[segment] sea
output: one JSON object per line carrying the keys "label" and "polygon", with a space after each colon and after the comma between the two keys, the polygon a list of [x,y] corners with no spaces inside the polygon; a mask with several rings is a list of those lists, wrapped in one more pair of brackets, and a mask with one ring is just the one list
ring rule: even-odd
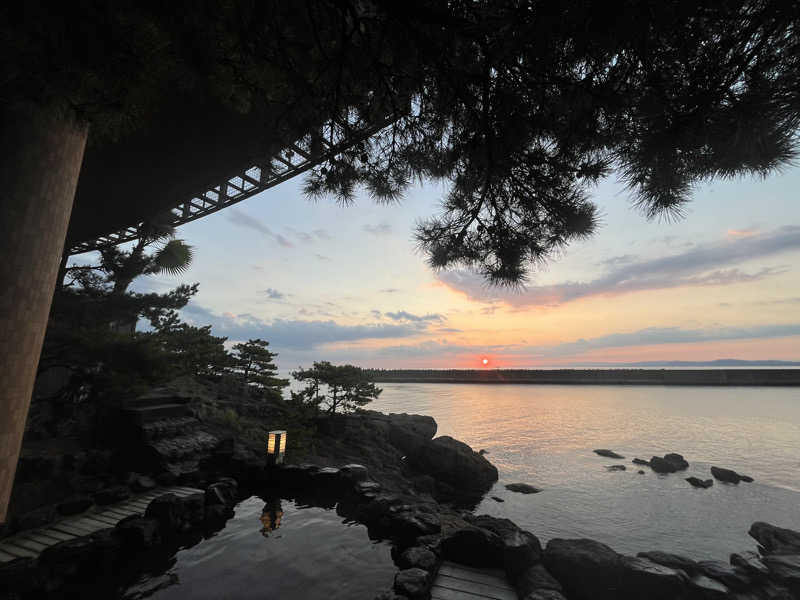
{"label": "sea", "polygon": [[[698,559],[728,559],[729,553],[756,549],[756,542],[746,534],[752,522],[763,521],[800,531],[800,388],[760,387],[732,387],[446,384],[382,384],[382,395],[367,408],[389,413],[413,413],[433,416],[438,424],[437,435],[449,435],[483,451],[499,471],[499,479],[474,512],[509,518],[545,542],[552,538],[592,538],[628,555],[653,549],[674,552]],[[670,452],[681,453],[691,465],[686,471],[663,476],[631,462],[634,457],[647,459]],[[753,483],[727,484],[716,481],[710,489],[693,489],[685,477],[711,478],[710,466],[726,467],[755,478]],[[505,484],[523,482],[541,489],[540,493],[526,495],[506,490]],[[621,460],[603,458],[592,450],[608,448],[626,457]],[[625,471],[608,471],[610,465],[625,465]]]}

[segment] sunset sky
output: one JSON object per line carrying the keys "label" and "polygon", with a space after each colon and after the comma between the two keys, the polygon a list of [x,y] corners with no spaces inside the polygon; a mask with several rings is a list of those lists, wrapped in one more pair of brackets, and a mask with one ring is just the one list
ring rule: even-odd
{"label": "sunset sky", "polygon": [[258,337],[269,340],[283,370],[321,360],[390,368],[481,368],[484,356],[489,359],[488,368],[562,366],[588,363],[663,360],[710,360],[718,358],[800,360],[800,168],[764,179],[742,179],[698,186],[683,221],[649,222],[631,206],[630,197],[612,175],[592,192],[603,214],[603,225],[591,240],[574,244],[535,273],[524,290],[489,288],[479,277],[466,271],[433,272],[414,246],[414,222],[435,213],[446,188],[435,183],[411,189],[400,205],[378,206],[363,195],[354,207],[339,207],[332,201],[310,202],[301,193],[302,179],[292,180],[230,208],[182,227],[178,235],[196,248],[193,267],[181,278],[159,277],[139,280],[136,289],[164,291],[181,282],[200,282],[200,291],[182,315],[193,324],[213,324],[213,332],[235,341]]}

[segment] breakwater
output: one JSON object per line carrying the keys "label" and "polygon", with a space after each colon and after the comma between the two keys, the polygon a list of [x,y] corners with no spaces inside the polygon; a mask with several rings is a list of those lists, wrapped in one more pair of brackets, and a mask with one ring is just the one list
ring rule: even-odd
{"label": "breakwater", "polygon": [[743,386],[800,386],[800,369],[564,369],[542,370],[505,369],[485,370],[387,370],[375,369],[368,372],[374,382],[391,383],[475,383],[498,384],[554,384],[577,385],[672,385]]}

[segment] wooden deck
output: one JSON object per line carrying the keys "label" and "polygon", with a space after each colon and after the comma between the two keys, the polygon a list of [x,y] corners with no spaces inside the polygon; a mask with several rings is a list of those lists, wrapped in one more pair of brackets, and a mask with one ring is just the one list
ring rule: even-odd
{"label": "wooden deck", "polygon": [[203,491],[198,489],[180,486],[161,488],[138,495],[120,503],[96,508],[75,516],[67,517],[43,527],[24,531],[16,535],[0,540],[0,564],[22,557],[36,557],[48,547],[60,542],[87,535],[103,529],[115,526],[118,521],[131,515],[144,513],[151,500],[169,492],[181,497]]}
{"label": "wooden deck", "polygon": [[480,569],[464,566],[450,562],[444,562],[440,568],[431,591],[431,600],[476,600],[482,598],[497,600],[517,600],[518,596],[508,581],[504,572],[500,569]]}

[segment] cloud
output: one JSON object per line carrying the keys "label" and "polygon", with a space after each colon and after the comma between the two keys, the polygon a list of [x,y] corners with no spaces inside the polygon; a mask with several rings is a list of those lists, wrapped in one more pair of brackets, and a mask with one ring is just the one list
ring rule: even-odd
{"label": "cloud", "polygon": [[366,232],[376,236],[387,235],[391,233],[392,229],[390,223],[382,222],[376,225],[366,224],[362,227]]}
{"label": "cloud", "polygon": [[629,264],[635,262],[636,256],[631,254],[623,254],[625,255],[614,256],[603,260],[596,263],[600,266],[607,267],[617,267],[623,265]]}
{"label": "cloud", "polygon": [[261,293],[266,295],[269,299],[280,300],[286,298],[287,294],[281,292],[275,289],[271,288],[266,289],[261,291]]}
{"label": "cloud", "polygon": [[277,234],[261,221],[244,213],[236,208],[228,208],[226,211],[227,219],[233,224],[242,227],[252,229],[273,239],[280,245],[287,248],[292,248],[293,244],[281,234]]}
{"label": "cloud", "polygon": [[319,260],[322,261],[329,261],[332,260],[328,257],[324,255],[317,253],[316,252],[314,256]]}
{"label": "cloud", "polygon": [[324,229],[316,229],[312,232],[316,237],[322,240],[327,240],[331,239],[331,237],[329,233]]}
{"label": "cloud", "polygon": [[184,319],[192,324],[201,325],[212,325],[213,335],[227,337],[232,341],[238,341],[259,338],[269,341],[272,347],[279,349],[309,350],[321,345],[339,342],[350,342],[368,339],[402,338],[417,335],[424,330],[417,324],[412,323],[396,324],[377,324],[343,325],[331,320],[300,320],[278,319],[268,322],[250,314],[234,315],[227,313],[221,315],[194,303],[189,303],[182,311]]}
{"label": "cloud", "polygon": [[400,289],[396,288],[387,288],[379,290],[380,293],[397,293],[401,291]]}
{"label": "cloud", "polygon": [[421,322],[440,322],[446,319],[442,315],[438,314],[416,315],[403,310],[395,312],[389,312],[383,313],[392,320],[398,321]]}
{"label": "cloud", "polygon": [[683,252],[664,257],[613,266],[602,276],[587,282],[569,281],[552,285],[530,286],[521,290],[512,290],[487,286],[480,275],[467,271],[448,271],[437,274],[438,280],[452,289],[464,293],[471,299],[484,302],[503,302],[512,306],[553,306],[581,298],[602,295],[614,295],[649,290],[657,290],[688,286],[726,285],[760,280],[786,270],[768,267],[754,272],[746,272],[736,268],[725,268],[748,260],[766,257],[786,251],[800,249],[800,226],[786,226],[768,233],[732,238],[719,242],[695,246]]}
{"label": "cloud", "polygon": [[751,228],[739,229],[728,229],[726,233],[727,237],[749,237],[758,234],[758,228],[750,227]]}

